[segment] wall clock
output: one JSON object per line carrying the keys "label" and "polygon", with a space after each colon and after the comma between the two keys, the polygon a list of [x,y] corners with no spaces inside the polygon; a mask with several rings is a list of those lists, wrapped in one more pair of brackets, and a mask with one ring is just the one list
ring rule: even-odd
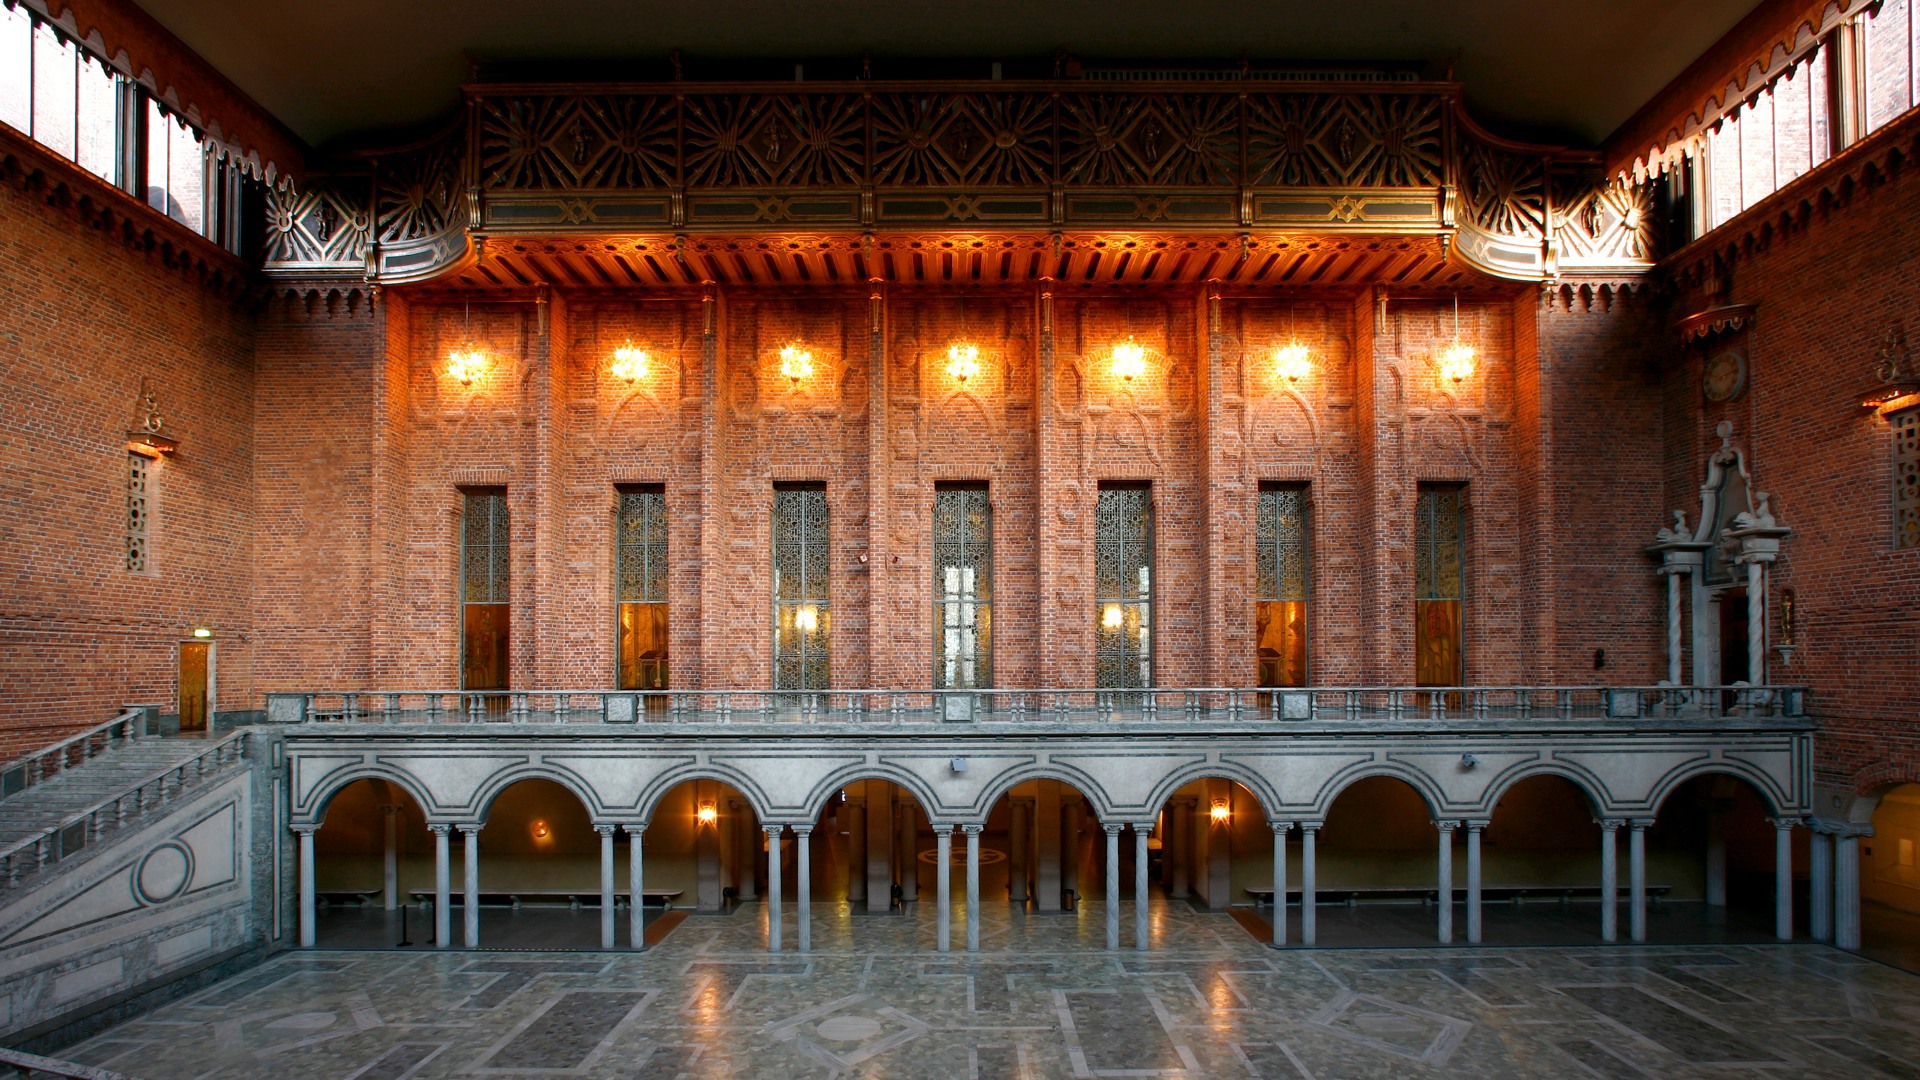
{"label": "wall clock", "polygon": [[1708,400],[1716,402],[1729,401],[1741,395],[1747,387],[1748,365],[1743,348],[1727,348],[1710,355],[1705,363],[1703,375],[1703,390]]}

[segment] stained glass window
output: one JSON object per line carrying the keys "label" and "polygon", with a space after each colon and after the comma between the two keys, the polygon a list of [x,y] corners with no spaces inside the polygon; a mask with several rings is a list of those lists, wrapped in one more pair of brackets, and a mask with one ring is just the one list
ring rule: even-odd
{"label": "stained glass window", "polygon": [[126,570],[137,573],[145,573],[149,568],[148,556],[150,461],[144,456],[129,452],[128,457],[126,543]]}
{"label": "stained glass window", "polygon": [[461,554],[462,638],[462,686],[466,689],[505,689],[508,684],[508,656],[510,616],[510,532],[506,492],[502,489],[474,489],[463,492]]}
{"label": "stained glass window", "polygon": [[776,486],[772,522],[773,549],[774,683],[775,689],[826,689],[830,685],[829,520],[827,497],[824,484]]}
{"label": "stained glass window", "polygon": [[1308,554],[1307,530],[1308,492],[1304,485],[1263,485],[1258,496],[1255,557],[1256,659],[1259,686],[1303,686],[1307,684],[1307,642]]}
{"label": "stained glass window", "polygon": [[658,487],[619,488],[616,533],[616,581],[619,627],[619,684],[622,689],[663,690],[668,689],[668,533],[664,491]]}
{"label": "stained glass window", "polygon": [[1895,549],[1920,548],[1920,406],[1894,412],[1890,416],[1894,439],[1894,485]]}
{"label": "stained glass window", "polygon": [[1464,489],[1456,485],[1419,485],[1415,527],[1415,571],[1416,667],[1417,684],[1439,686],[1460,685],[1463,674],[1462,619],[1465,567]]}
{"label": "stained glass window", "polygon": [[1152,660],[1151,637],[1153,512],[1151,490],[1147,485],[1104,484],[1099,488],[1095,519],[1095,679],[1097,688],[1152,686]]}
{"label": "stained glass window", "polygon": [[933,519],[933,623],[935,642],[935,686],[944,690],[991,687],[991,610],[992,588],[991,543],[991,509],[986,485],[943,485],[936,488]]}

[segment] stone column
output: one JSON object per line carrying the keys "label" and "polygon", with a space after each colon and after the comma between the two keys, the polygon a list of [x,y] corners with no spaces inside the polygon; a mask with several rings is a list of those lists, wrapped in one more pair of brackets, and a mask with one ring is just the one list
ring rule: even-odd
{"label": "stone column", "polygon": [[867,910],[871,913],[886,913],[892,909],[892,888],[894,881],[892,858],[894,839],[892,783],[884,780],[868,780],[866,784],[867,796],[865,808],[866,836],[864,855],[865,861]]}
{"label": "stone column", "polygon": [[615,947],[616,923],[615,900],[615,839],[616,825],[595,823],[593,827],[600,837],[600,914],[601,948],[609,951]]}
{"label": "stone column", "polygon": [[1438,922],[1437,939],[1440,944],[1450,944],[1453,936],[1453,897],[1452,836],[1459,822],[1450,820],[1441,820],[1434,823],[1438,833],[1438,877],[1437,890]]}
{"label": "stone column", "polygon": [[936,839],[937,936],[937,952],[950,952],[951,915],[950,876],[952,825],[936,824],[932,826]]}
{"label": "stone column", "polygon": [[1766,681],[1766,631],[1767,599],[1765,581],[1765,566],[1759,558],[1747,560],[1748,652],[1748,683],[1754,686],[1764,685]]}
{"label": "stone column", "polygon": [[1077,845],[1072,841],[1072,830],[1066,826],[1072,819],[1068,809],[1073,806],[1059,781],[1042,780],[1037,783],[1035,796],[1030,806],[1032,823],[1026,830],[1028,842],[1024,867],[1031,870],[1031,892],[1037,910],[1062,911],[1067,869],[1078,857]]}
{"label": "stone column", "polygon": [[736,897],[742,901],[748,901],[757,898],[757,858],[758,838],[763,834],[753,821],[751,807],[743,802],[735,801],[729,804],[739,824],[734,831],[734,839],[738,846],[736,854]]}
{"label": "stone column", "polygon": [[796,835],[796,863],[797,881],[795,903],[797,918],[798,951],[810,952],[811,861],[810,836],[813,825],[797,825],[792,827]]}
{"label": "stone column", "polygon": [[1317,831],[1324,823],[1320,821],[1302,821],[1300,825],[1302,832],[1302,871],[1301,940],[1303,945],[1311,947],[1317,944]]}
{"label": "stone column", "polygon": [[1149,919],[1150,895],[1149,836],[1154,824],[1148,821],[1134,824],[1136,865],[1134,889],[1136,949],[1145,950],[1149,948],[1150,923]]}
{"label": "stone column", "polygon": [[848,878],[846,893],[849,904],[864,903],[867,897],[866,862],[866,819],[864,802],[848,801],[841,809],[846,818]]}
{"label": "stone column", "polygon": [[1706,904],[1710,907],[1725,908],[1727,901],[1726,852],[1724,833],[1724,815],[1731,800],[1709,799],[1707,803],[1707,846],[1705,859],[1706,879]]}
{"label": "stone column", "polygon": [[317,912],[316,905],[314,837],[319,825],[293,825],[292,829],[298,837],[298,897],[299,943],[301,948],[311,948],[315,944]]}
{"label": "stone column", "polygon": [[1793,919],[1792,830],[1800,821],[1795,818],[1771,818],[1776,831],[1775,932],[1779,940],[1792,941],[1794,928]]}
{"label": "stone column", "polygon": [[1106,835],[1105,905],[1106,909],[1106,949],[1116,952],[1119,947],[1119,850],[1118,837],[1123,825],[1118,823],[1109,824],[1102,822],[1102,828]]}
{"label": "stone column", "polygon": [[451,877],[449,835],[453,827],[450,823],[429,823],[428,828],[435,838],[436,878],[434,917],[436,947],[447,948],[451,946],[450,909]]}
{"label": "stone column", "polygon": [[[1288,880],[1287,851],[1291,822],[1273,821],[1269,823],[1273,833],[1273,900],[1272,945],[1280,948],[1286,944],[1287,934],[1286,924]],[[1163,853],[1166,844],[1163,839]]]}
{"label": "stone column", "polygon": [[1669,565],[1661,568],[1659,572],[1666,580],[1667,606],[1667,629],[1668,683],[1677,686],[1682,685],[1682,637],[1681,575],[1686,572],[1681,566]]}
{"label": "stone column", "polygon": [[1617,835],[1622,822],[1616,819],[1605,819],[1598,822],[1601,832],[1601,937],[1604,942],[1611,943],[1618,940],[1618,906]]}
{"label": "stone column", "polygon": [[1652,819],[1633,819],[1628,822],[1629,836],[1629,932],[1632,942],[1639,943],[1646,941],[1646,883],[1645,844],[1646,830],[1652,823]]}
{"label": "stone column", "polygon": [[643,823],[630,823],[625,826],[629,843],[629,924],[630,947],[636,951],[645,949],[643,850],[643,838],[647,825]]}
{"label": "stone column", "polygon": [[1032,830],[1032,806],[1028,801],[1015,799],[1011,805],[1011,823],[1009,841],[1009,873],[1008,898],[1015,905],[1024,905],[1028,898],[1028,859],[1029,841]]}
{"label": "stone column", "polygon": [[784,825],[763,824],[763,830],[766,836],[769,858],[769,883],[766,895],[769,951],[777,953],[782,951],[781,908],[782,879],[782,836]]}
{"label": "stone column", "polygon": [[1482,940],[1482,904],[1481,900],[1482,874],[1482,840],[1486,821],[1467,821],[1465,825],[1467,832],[1467,883],[1466,898],[1467,940],[1469,944],[1479,944]]}
{"label": "stone column", "polygon": [[1856,824],[1837,836],[1835,852],[1834,923],[1834,945],[1841,949],[1858,950],[1861,946],[1859,839],[1873,836],[1872,827]]}
{"label": "stone column", "polygon": [[914,803],[909,799],[902,797],[896,808],[896,830],[898,838],[896,862],[903,903],[912,903],[918,900],[919,879],[917,841],[917,817]]}
{"label": "stone column", "polygon": [[484,826],[484,822],[473,822],[460,825],[463,838],[464,877],[463,914],[464,946],[470,950],[479,946],[479,913],[480,897],[478,864],[479,852],[478,844],[479,832]]}
{"label": "stone column", "polygon": [[1043,891],[1036,891],[1036,899],[1042,905],[1050,905],[1044,910],[1066,910],[1065,893],[1071,891],[1078,902],[1080,891],[1080,872],[1084,850],[1082,839],[1082,824],[1085,814],[1084,805],[1077,799],[1063,801],[1056,816],[1059,820],[1058,844],[1060,851],[1060,868],[1059,891],[1050,897]]}
{"label": "stone column", "polygon": [[1163,860],[1169,874],[1169,896],[1175,899],[1186,899],[1190,897],[1189,857],[1192,846],[1191,821],[1192,800],[1178,798],[1171,801],[1168,810],[1170,824],[1167,835],[1163,837]]}
{"label": "stone column", "polygon": [[1834,896],[1833,865],[1833,836],[1816,825],[1810,835],[1810,893],[1809,914],[1811,935],[1816,941],[1831,942],[1833,938],[1832,903]]}
{"label": "stone column", "polygon": [[383,855],[383,909],[390,911],[395,910],[399,903],[399,866],[398,823],[401,806],[388,804],[380,807],[383,817],[384,848]]}
{"label": "stone column", "polygon": [[967,951],[978,952],[980,947],[980,930],[981,916],[979,894],[979,873],[980,835],[984,828],[984,824],[969,824],[961,826],[966,838],[966,894],[967,916]]}

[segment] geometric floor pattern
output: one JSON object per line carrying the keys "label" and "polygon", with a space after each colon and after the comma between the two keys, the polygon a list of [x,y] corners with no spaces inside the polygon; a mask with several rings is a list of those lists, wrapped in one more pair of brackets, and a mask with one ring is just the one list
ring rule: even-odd
{"label": "geometric floor pattern", "polygon": [[1275,1077],[1345,1080],[1378,1077],[1914,1077],[1920,1057],[1920,977],[1818,945],[1269,951],[1227,917],[1154,904],[1152,951],[1104,952],[1104,912],[1093,903],[1072,914],[1033,916],[988,908],[980,955],[932,953],[932,914],[852,917],[835,904],[815,908],[813,953],[795,954],[790,907],[784,956],[764,953],[765,910],[753,904],[731,916],[693,917],[647,954],[391,951],[290,953],[68,1048],[60,1056],[142,1077],[398,1080],[450,1077],[830,1078]]}

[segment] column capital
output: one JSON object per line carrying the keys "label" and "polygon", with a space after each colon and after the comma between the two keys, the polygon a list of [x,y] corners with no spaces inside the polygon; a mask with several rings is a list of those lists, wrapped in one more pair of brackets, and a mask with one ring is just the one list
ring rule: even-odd
{"label": "column capital", "polygon": [[978,836],[983,832],[985,827],[984,823],[973,824],[971,823],[964,823],[960,825],[962,832],[969,836]]}
{"label": "column capital", "polygon": [[1463,819],[1460,824],[1470,832],[1480,832],[1485,830],[1489,823],[1489,819]]}
{"label": "column capital", "polygon": [[762,829],[769,838],[777,842],[783,837],[784,832],[787,827],[784,823],[780,824],[772,824],[762,823]]}
{"label": "column capital", "polygon": [[930,823],[930,829],[937,836],[950,836],[956,826],[949,823]]}
{"label": "column capital", "polygon": [[430,832],[437,836],[447,836],[455,827],[453,823],[445,822],[430,822],[426,825]]}
{"label": "column capital", "polygon": [[1655,819],[1650,817],[1637,817],[1628,819],[1628,824],[1630,831],[1639,832],[1643,832],[1649,828],[1654,824]]}
{"label": "column capital", "polygon": [[1291,821],[1269,820],[1269,825],[1273,832],[1277,834],[1285,834],[1290,832],[1295,824]]}
{"label": "column capital", "polygon": [[1788,830],[1806,825],[1806,818],[1799,816],[1769,816],[1766,820],[1778,830]]}
{"label": "column capital", "polygon": [[1132,823],[1132,827],[1135,831],[1143,834],[1152,832],[1158,823],[1152,819],[1146,821]]}
{"label": "column capital", "polygon": [[648,822],[619,822],[619,826],[623,829],[631,836],[638,836],[645,833],[648,826]]}
{"label": "column capital", "polygon": [[477,834],[485,828],[487,824],[487,820],[476,820],[472,821],[455,823],[455,827],[464,834]]}
{"label": "column capital", "polygon": [[1456,819],[1437,819],[1433,823],[1437,830],[1444,833],[1453,831],[1462,823]]}
{"label": "column capital", "polygon": [[1102,821],[1100,824],[1103,831],[1110,837],[1117,837],[1122,830],[1126,827],[1124,822],[1115,822],[1111,823]]}
{"label": "column capital", "polygon": [[1860,839],[1873,837],[1875,833],[1872,824],[1847,821],[1816,816],[1806,818],[1806,825],[1816,833],[1828,834],[1838,839]]}
{"label": "column capital", "polygon": [[604,838],[612,838],[618,828],[617,823],[593,823],[593,827],[594,831]]}
{"label": "column capital", "polygon": [[797,837],[806,838],[810,836],[816,826],[809,824],[807,825],[796,825],[790,826]]}
{"label": "column capital", "polygon": [[1622,828],[1626,823],[1625,819],[1615,818],[1595,818],[1593,822],[1604,832],[1615,832]]}
{"label": "column capital", "polygon": [[310,837],[321,827],[321,823],[315,823],[292,823],[288,826],[291,831],[302,836]]}
{"label": "column capital", "polygon": [[1303,832],[1315,832],[1324,827],[1325,823],[1324,819],[1314,819],[1310,820],[1302,820],[1297,823]]}

